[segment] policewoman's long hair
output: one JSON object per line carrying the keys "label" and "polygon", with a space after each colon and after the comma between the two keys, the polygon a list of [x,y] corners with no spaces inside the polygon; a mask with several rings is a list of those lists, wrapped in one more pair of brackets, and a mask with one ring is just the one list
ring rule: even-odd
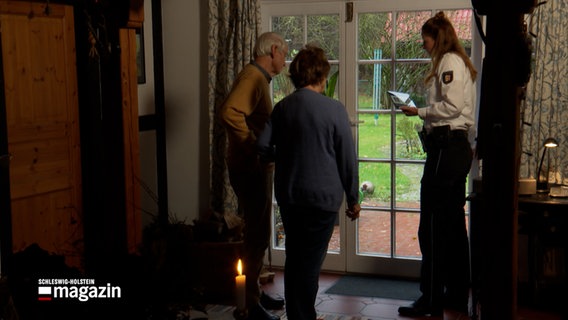
{"label": "policewoman's long hair", "polygon": [[469,70],[472,80],[476,79],[477,72],[465,50],[458,39],[456,32],[451,22],[441,10],[434,16],[427,20],[421,28],[422,35],[430,36],[435,42],[431,55],[432,61],[432,68],[430,72],[426,77],[425,81],[428,82],[431,78],[436,76],[436,71],[442,57],[446,53],[451,52],[460,56]]}

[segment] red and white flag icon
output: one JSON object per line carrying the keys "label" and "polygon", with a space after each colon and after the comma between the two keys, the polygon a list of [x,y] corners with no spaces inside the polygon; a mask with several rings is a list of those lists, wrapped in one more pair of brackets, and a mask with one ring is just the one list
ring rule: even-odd
{"label": "red and white flag icon", "polygon": [[52,287],[38,287],[38,300],[41,301],[51,301],[52,299]]}

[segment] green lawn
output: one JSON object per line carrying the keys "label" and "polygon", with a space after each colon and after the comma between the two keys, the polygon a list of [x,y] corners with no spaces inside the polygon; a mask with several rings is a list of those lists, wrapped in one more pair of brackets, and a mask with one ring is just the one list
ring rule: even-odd
{"label": "green lawn", "polygon": [[[374,185],[375,189],[373,195],[366,195],[366,200],[382,202],[387,202],[391,200],[391,165],[388,161],[391,157],[391,114],[382,114],[377,117],[371,114],[360,114],[359,120],[365,121],[359,124],[358,154],[360,159],[379,159],[383,162],[360,162],[360,182],[369,181]],[[416,133],[415,124],[421,125],[421,120],[416,117],[410,118],[402,114],[395,115],[397,132],[395,145],[396,159],[424,159],[425,155],[422,151]],[[422,166],[417,164],[396,164],[396,187],[399,200],[407,198],[414,199],[417,193],[422,172]]]}

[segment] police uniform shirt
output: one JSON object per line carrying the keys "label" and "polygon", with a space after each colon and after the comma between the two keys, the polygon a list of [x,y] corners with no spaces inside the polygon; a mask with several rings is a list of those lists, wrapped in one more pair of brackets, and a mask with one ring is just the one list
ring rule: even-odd
{"label": "police uniform shirt", "polygon": [[471,79],[471,75],[467,67],[460,56],[454,53],[446,53],[442,57],[436,72],[436,76],[430,79],[427,85],[428,89],[427,107],[417,109],[419,117],[424,120],[424,127],[428,133],[433,127],[449,125],[451,130],[461,130],[470,131],[474,124],[475,114],[475,82]]}

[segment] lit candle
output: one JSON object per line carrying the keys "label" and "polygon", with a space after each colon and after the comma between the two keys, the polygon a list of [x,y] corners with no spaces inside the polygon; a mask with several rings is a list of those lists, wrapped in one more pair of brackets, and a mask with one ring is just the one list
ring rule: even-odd
{"label": "lit candle", "polygon": [[238,261],[237,268],[238,274],[235,279],[236,279],[236,302],[237,310],[244,310],[245,308],[246,294],[246,276],[242,274],[242,263],[240,258]]}

